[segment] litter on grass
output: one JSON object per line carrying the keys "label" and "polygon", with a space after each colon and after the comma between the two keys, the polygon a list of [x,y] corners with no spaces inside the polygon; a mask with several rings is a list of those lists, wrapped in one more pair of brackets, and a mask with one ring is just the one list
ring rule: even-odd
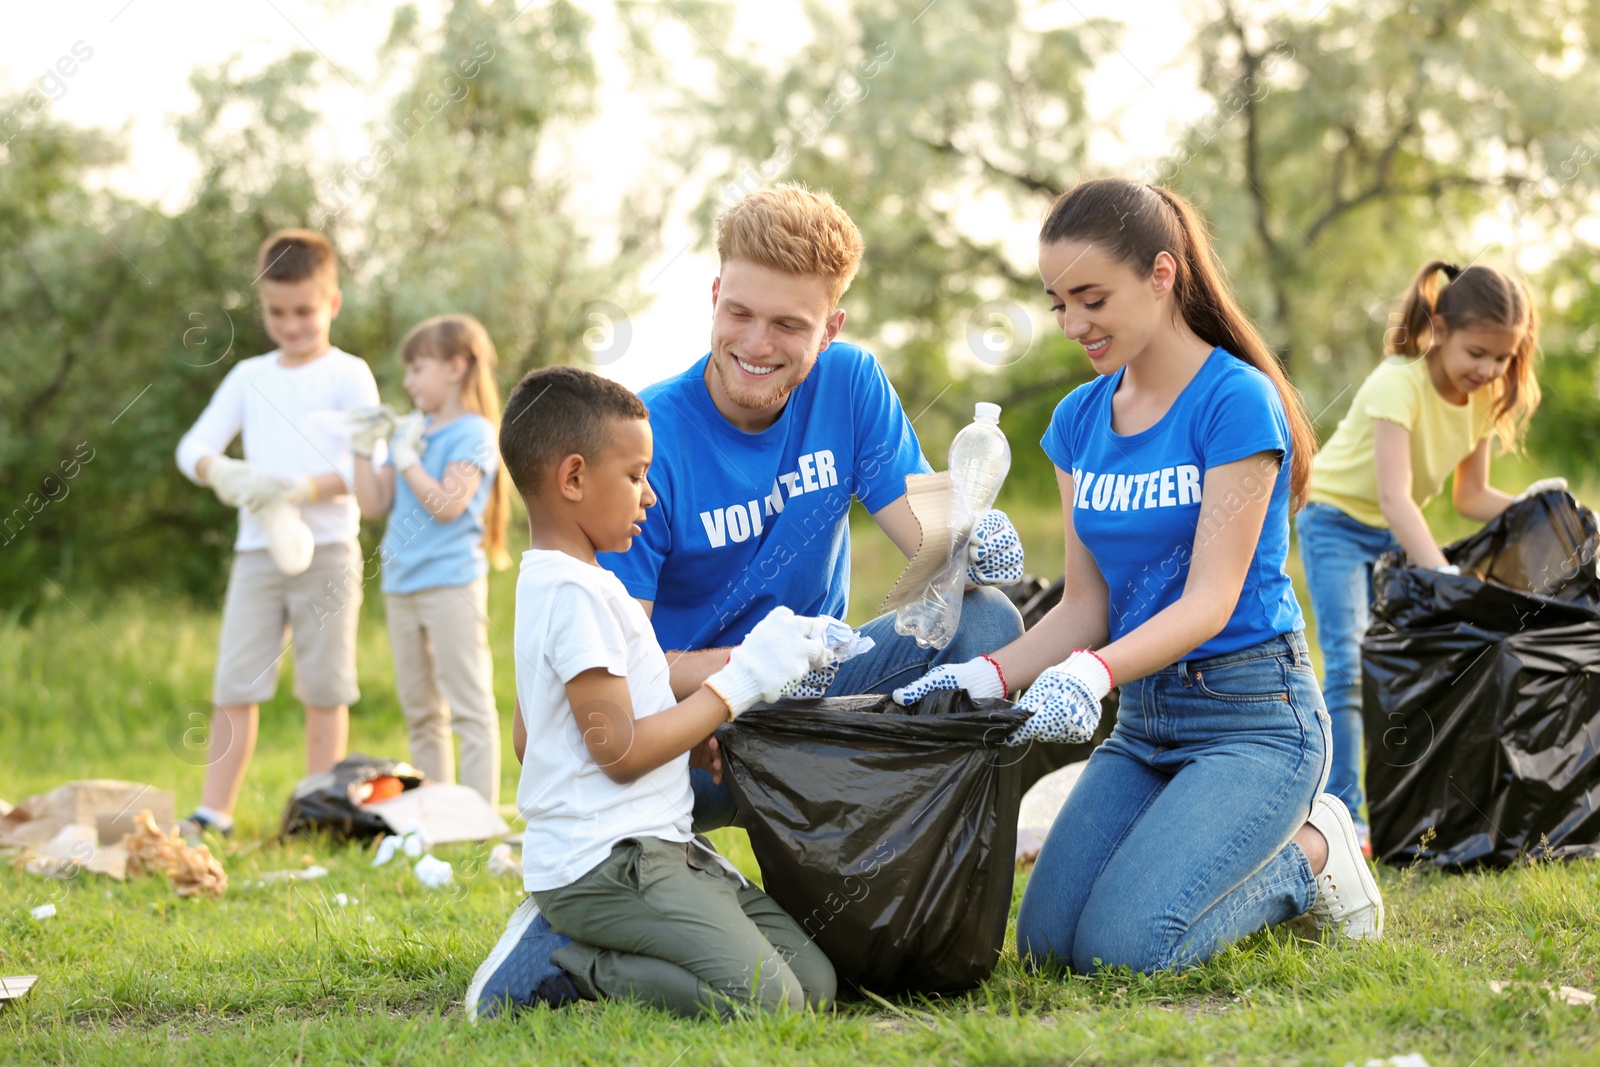
{"label": "litter on grass", "polygon": [[48,903],[31,909],[30,914],[32,918],[38,921],[42,921],[56,916],[57,910],[54,903]]}
{"label": "litter on grass", "polygon": [[163,832],[149,810],[144,810],[134,817],[134,830],[124,837],[121,847],[125,852],[128,873],[135,876],[146,873],[165,872],[177,895],[184,897],[207,895],[221,897],[228,886],[228,878],[221,864],[211,853],[207,845],[189,846],[177,831]]}
{"label": "litter on grass", "polygon": [[419,833],[429,847],[450,842],[489,840],[503,836],[509,832],[509,826],[475,789],[454,783],[434,783],[421,788],[407,790],[380,801],[367,801],[363,805],[367,810],[380,816],[395,834]]}
{"label": "litter on grass", "polygon": [[496,876],[520,875],[523,870],[520,859],[508,844],[502,842],[492,849],[486,866],[489,873]]}
{"label": "litter on grass", "polygon": [[94,832],[99,846],[113,845],[133,829],[133,812],[148,810],[161,826],[173,826],[174,797],[172,793],[144,783],[105,779],[70,781],[49,792],[27,798],[11,810],[0,815],[0,845],[15,845],[37,849],[54,839],[68,825],[83,826]]}
{"label": "litter on grass", "polygon": [[376,867],[385,865],[399,852],[403,851],[408,857],[417,858],[422,855],[425,845],[420,834],[413,832],[402,834],[390,834],[379,840],[378,849],[370,866]]}
{"label": "litter on grass", "polygon": [[413,868],[413,872],[419,881],[430,888],[441,888],[451,883],[453,879],[453,869],[449,862],[440,860],[431,855],[422,855]]}
{"label": "litter on grass", "polygon": [[37,981],[37,975],[0,977],[0,1003],[19,999],[30,990]]}
{"label": "litter on grass", "polygon": [[[1587,1006],[1595,1004],[1597,1000],[1596,994],[1574,987],[1563,985],[1557,986],[1550,983],[1541,983],[1535,988],[1540,988],[1569,1005],[1578,1006]],[[1518,986],[1528,985],[1528,983],[1511,982],[1492,980],[1488,983],[1491,991],[1498,995],[1505,995]]]}
{"label": "litter on grass", "polygon": [[286,869],[264,872],[251,884],[256,887],[285,882],[301,882],[319,879],[329,874],[329,869],[319,865],[311,865],[303,869]]}

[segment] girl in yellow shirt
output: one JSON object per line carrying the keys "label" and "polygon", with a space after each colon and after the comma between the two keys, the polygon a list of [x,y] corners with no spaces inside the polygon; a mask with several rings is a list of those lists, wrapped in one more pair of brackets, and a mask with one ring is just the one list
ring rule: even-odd
{"label": "girl in yellow shirt", "polygon": [[[1323,691],[1333,728],[1333,761],[1327,788],[1347,804],[1370,855],[1359,776],[1362,754],[1360,645],[1367,626],[1373,564],[1383,552],[1402,546],[1413,564],[1453,573],[1420,511],[1454,470],[1453,503],[1460,514],[1485,523],[1500,514],[1514,499],[1489,485],[1490,439],[1498,436],[1506,448],[1514,448],[1541,395],[1533,370],[1539,322],[1527,287],[1519,278],[1478,264],[1464,270],[1435,259],[1421,269],[1404,298],[1401,324],[1386,336],[1386,360],[1365,380],[1332,438],[1314,460],[1309,501],[1298,517],[1297,530],[1324,663]],[[1544,479],[1522,496],[1566,486],[1562,479]]]}

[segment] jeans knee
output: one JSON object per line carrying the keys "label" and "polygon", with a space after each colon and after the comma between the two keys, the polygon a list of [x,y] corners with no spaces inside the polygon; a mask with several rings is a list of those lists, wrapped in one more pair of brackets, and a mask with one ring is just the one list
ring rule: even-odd
{"label": "jeans knee", "polygon": [[1125,966],[1139,973],[1151,973],[1163,970],[1170,966],[1170,954],[1148,939],[1130,938],[1116,931],[1080,928],[1071,953],[1072,968],[1077,973],[1088,974],[1109,966]]}
{"label": "jeans knee", "polygon": [[979,587],[968,591],[963,598],[961,623],[951,645],[950,659],[962,661],[991,653],[1019,638],[1024,632],[1023,620],[1016,606],[997,588]]}

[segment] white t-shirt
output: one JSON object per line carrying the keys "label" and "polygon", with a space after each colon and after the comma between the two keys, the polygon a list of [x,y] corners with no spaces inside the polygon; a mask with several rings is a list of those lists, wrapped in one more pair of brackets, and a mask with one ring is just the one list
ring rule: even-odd
{"label": "white t-shirt", "polygon": [[565,887],[606,859],[617,842],[630,837],[649,837],[678,842],[691,841],[692,800],[687,752],[626,785],[611,781],[587,750],[565,690],[566,682],[596,666],[626,680],[636,721],[675,705],[667,661],[644,611],[613,574],[560,552],[532,549],[524,553],[517,585],[514,640],[517,694],[528,736],[517,796],[518,809],[526,822],[523,856],[525,887],[530,892]]}
{"label": "white t-shirt", "polygon": [[[178,444],[177,463],[183,473],[198,484],[196,464],[205,455],[220,455],[242,430],[244,461],[262,472],[284,476],[310,476],[336,469],[349,485],[353,484],[353,453],[342,413],[355,408],[376,405],[380,397],[368,363],[335,347],[311,362],[288,368],[280,364],[277,351],[243,360],[226,375],[203,413]],[[305,504],[299,508],[317,544],[346,542],[358,537],[360,507],[349,493]],[[265,549],[268,541],[259,515],[242,507],[235,550]]]}

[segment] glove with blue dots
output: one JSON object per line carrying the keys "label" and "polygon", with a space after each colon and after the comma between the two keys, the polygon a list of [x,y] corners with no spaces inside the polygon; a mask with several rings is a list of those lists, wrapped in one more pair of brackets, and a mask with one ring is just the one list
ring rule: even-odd
{"label": "glove with blue dots", "polygon": [[894,702],[903,706],[914,704],[936,691],[965,690],[973,699],[992,699],[1006,697],[1007,689],[999,667],[994,660],[986,655],[963,663],[939,665],[907,686],[894,690],[891,695]]}
{"label": "glove with blue dots", "polygon": [[780,691],[779,699],[797,698],[802,699],[814,699],[824,697],[839,671],[839,665],[835,665],[814,669],[802,677],[785,685]]}
{"label": "glove with blue dots", "polygon": [[967,546],[968,563],[967,578],[972,584],[994,586],[1012,584],[1022,580],[1024,573],[1024,553],[1017,531],[1004,512],[997,510],[987,510],[978,518]]}
{"label": "glove with blue dots", "polygon": [[1108,669],[1095,654],[1079,649],[1061,663],[1044,671],[1016,704],[1017,709],[1033,712],[1032,716],[1005,741],[1009,745],[1021,745],[1033,741],[1080,743],[1089,741],[1093,736],[1101,716],[1101,701],[1110,691],[1113,682]]}

